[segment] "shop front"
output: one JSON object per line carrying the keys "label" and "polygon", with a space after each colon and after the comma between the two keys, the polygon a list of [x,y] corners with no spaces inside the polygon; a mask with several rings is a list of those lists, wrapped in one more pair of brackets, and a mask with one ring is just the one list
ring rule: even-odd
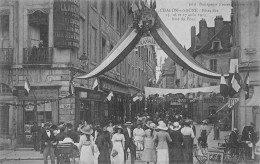
{"label": "shop front", "polygon": [[104,116],[104,93],[100,91],[92,90],[81,87],[75,87],[75,123],[76,127],[78,126],[79,122],[83,122],[85,121],[88,123],[98,124],[102,123],[101,120],[103,120]]}
{"label": "shop front", "polygon": [[17,143],[18,147],[32,147],[33,145],[32,137],[31,128],[32,127],[34,122],[37,122],[39,127],[40,126],[46,122],[52,122],[53,124],[57,124],[59,120],[58,114],[59,108],[58,96],[59,92],[59,87],[55,86],[53,87],[32,87],[28,96],[26,95],[26,91],[22,88],[21,87],[18,91],[18,103],[19,105],[17,111]]}
{"label": "shop front", "polygon": [[[127,112],[128,114],[130,110],[129,105],[129,101],[130,95],[128,94],[128,90],[127,85],[121,82],[105,76],[101,76],[100,78],[101,90],[104,91],[105,96],[104,109],[104,117],[106,121],[111,120],[114,122],[112,123],[123,123],[127,119]],[[113,95],[111,100],[110,101],[106,99],[107,95],[111,92],[113,92]]]}

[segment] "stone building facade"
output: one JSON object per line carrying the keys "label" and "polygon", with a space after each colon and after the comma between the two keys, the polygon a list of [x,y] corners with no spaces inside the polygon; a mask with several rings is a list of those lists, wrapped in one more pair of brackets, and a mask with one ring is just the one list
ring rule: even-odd
{"label": "stone building facade", "polygon": [[[19,147],[27,147],[32,145],[30,129],[34,120],[40,124],[49,121],[55,124],[62,122],[71,122],[76,127],[80,121],[84,121],[96,123],[101,123],[100,120],[104,120],[111,119],[116,122],[125,121],[127,112],[131,114],[132,95],[143,91],[143,87],[147,84],[150,77],[154,76],[153,65],[147,61],[141,65],[139,58],[132,59],[126,58],[113,69],[102,75],[97,78],[99,82],[98,90],[92,90],[92,85],[96,79],[80,80],[73,78],[73,76],[79,76],[93,68],[101,62],[117,43],[131,23],[132,19],[130,15],[128,15],[129,1],[117,1],[113,0],[105,1],[74,1],[44,0],[38,1],[26,0],[22,1],[18,0],[2,0],[0,4],[1,28],[0,26],[1,48],[1,91],[1,97],[0,101],[1,105],[0,118],[4,124],[0,123],[1,137],[1,145],[15,145]],[[134,84],[129,82],[129,77],[132,72],[128,68],[129,63],[136,70],[133,74],[136,78]],[[79,59],[85,53],[89,60],[87,65],[81,65]],[[153,54],[156,53],[152,47],[148,47],[146,51],[142,51],[140,56],[145,56],[149,52]],[[24,86],[26,78],[29,82],[31,87],[29,94],[27,96]],[[111,101],[105,101],[106,97],[112,90],[114,95]],[[73,81],[74,91],[72,95],[70,91],[71,81]],[[154,54],[150,59],[152,62],[155,58]],[[137,54],[133,50],[129,55]],[[138,63],[134,65],[131,63]]]}

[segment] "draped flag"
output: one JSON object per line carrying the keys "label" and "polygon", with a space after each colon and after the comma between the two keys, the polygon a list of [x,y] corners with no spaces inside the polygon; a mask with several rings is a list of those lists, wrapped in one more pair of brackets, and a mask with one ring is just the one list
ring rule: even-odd
{"label": "draped flag", "polygon": [[227,97],[228,95],[228,86],[226,82],[225,78],[223,74],[223,72],[221,69],[221,73],[220,88],[220,93],[223,97]]}
{"label": "draped flag", "polygon": [[229,96],[232,97],[239,91],[240,87],[240,77],[238,73],[238,59],[230,59],[230,63],[229,76],[228,84]]}
{"label": "draped flag", "polygon": [[134,0],[132,3],[131,7],[130,10],[131,8],[131,13],[133,13],[138,10],[138,7],[136,3],[136,0]]}
{"label": "draped flag", "polygon": [[232,77],[231,84],[229,89],[229,93],[230,97],[232,97],[237,93],[238,93],[241,87],[240,84],[240,79],[239,75],[235,70],[235,73]]}
{"label": "draped flag", "polygon": [[106,98],[108,101],[112,101],[111,100],[113,96],[113,92],[111,90],[110,92]]}
{"label": "draped flag", "polygon": [[94,90],[98,90],[98,80],[97,77],[93,83],[92,88]]}
{"label": "draped flag", "polygon": [[245,99],[248,99],[249,97],[249,70],[246,76],[244,81],[242,89],[243,88],[245,92]]}
{"label": "draped flag", "polygon": [[31,88],[28,78],[26,76],[24,87],[27,92],[26,96],[27,94],[27,97],[29,93]]}

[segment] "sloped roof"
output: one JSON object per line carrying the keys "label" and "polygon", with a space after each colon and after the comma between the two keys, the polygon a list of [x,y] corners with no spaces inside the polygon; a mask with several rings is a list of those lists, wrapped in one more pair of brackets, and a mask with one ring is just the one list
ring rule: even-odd
{"label": "sloped roof", "polygon": [[208,42],[203,45],[202,46],[200,49],[194,51],[193,54],[194,59],[198,54],[209,51],[212,46],[212,42],[218,40],[222,41],[221,42],[221,45],[223,49],[219,50],[220,51],[230,51],[230,47],[231,47],[230,43],[231,29],[231,23],[229,22],[225,22],[223,28],[211,38]]}

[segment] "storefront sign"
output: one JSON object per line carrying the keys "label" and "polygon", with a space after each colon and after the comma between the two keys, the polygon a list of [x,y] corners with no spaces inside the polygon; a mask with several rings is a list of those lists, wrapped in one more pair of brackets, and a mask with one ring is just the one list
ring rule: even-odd
{"label": "storefront sign", "polygon": [[80,16],[79,0],[54,0],[54,21],[53,19],[54,27],[54,47],[61,48],[79,48],[80,21],[79,14]]}
{"label": "storefront sign", "polygon": [[156,42],[153,37],[142,37],[136,46],[152,45],[156,45]]}
{"label": "storefront sign", "polygon": [[239,100],[239,98],[229,98],[228,103],[228,108],[232,108]]}
{"label": "storefront sign", "polygon": [[204,103],[222,103],[227,102],[227,99],[223,98],[218,98],[214,97],[216,98],[204,98]]}
{"label": "storefront sign", "polygon": [[87,98],[87,94],[88,96],[87,92],[80,92],[80,98]]}
{"label": "storefront sign", "polygon": [[122,93],[127,93],[128,92],[126,88],[118,86],[118,85],[111,84],[104,81],[102,83],[102,88],[109,91],[114,91]]}

